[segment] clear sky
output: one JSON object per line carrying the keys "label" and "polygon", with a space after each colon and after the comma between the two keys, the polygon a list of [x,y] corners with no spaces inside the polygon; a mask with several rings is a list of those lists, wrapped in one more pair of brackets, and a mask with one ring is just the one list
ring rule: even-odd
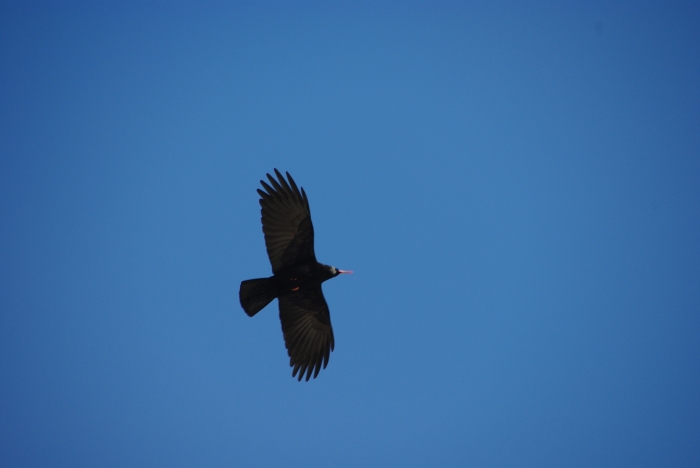
{"label": "clear sky", "polygon": [[[700,467],[700,5],[696,2],[487,2],[360,4],[354,2],[209,4],[97,2],[14,3],[0,2],[0,464],[4,467],[272,467],[593,467]],[[256,187],[272,168],[289,171],[308,194],[316,233],[316,255],[323,262],[356,272],[324,283],[337,343],[329,364],[316,380],[300,383],[291,377],[275,302],[252,319],[238,305],[239,281],[271,274],[264,246]]]}

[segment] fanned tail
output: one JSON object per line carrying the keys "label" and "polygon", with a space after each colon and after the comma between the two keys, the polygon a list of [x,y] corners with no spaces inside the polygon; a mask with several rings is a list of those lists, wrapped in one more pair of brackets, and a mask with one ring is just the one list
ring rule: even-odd
{"label": "fanned tail", "polygon": [[270,303],[274,299],[278,296],[277,286],[272,277],[270,278],[261,278],[242,281],[239,292],[240,303],[247,315],[252,317]]}

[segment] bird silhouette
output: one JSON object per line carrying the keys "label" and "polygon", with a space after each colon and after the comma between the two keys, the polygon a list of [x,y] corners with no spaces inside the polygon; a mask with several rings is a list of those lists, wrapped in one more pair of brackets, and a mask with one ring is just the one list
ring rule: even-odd
{"label": "bird silhouette", "polygon": [[312,375],[316,378],[321,368],[326,368],[335,343],[328,306],[323,295],[321,285],[324,281],[345,273],[353,273],[317,262],[314,250],[314,233],[307,196],[303,188],[299,189],[290,174],[286,173],[287,179],[275,168],[276,179],[267,173],[270,184],[260,180],[263,190],[259,189],[262,225],[267,251],[274,276],[242,281],[239,292],[240,303],[247,315],[252,317],[278,297],[281,324],[285,343],[293,370],[291,376],[308,381]]}

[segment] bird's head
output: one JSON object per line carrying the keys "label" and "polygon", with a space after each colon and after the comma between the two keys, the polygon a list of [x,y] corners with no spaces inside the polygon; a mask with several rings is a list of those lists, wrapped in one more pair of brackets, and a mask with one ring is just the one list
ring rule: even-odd
{"label": "bird's head", "polygon": [[333,277],[337,276],[340,274],[351,274],[354,272],[352,271],[346,270],[342,270],[335,268],[337,267],[329,266],[328,268]]}

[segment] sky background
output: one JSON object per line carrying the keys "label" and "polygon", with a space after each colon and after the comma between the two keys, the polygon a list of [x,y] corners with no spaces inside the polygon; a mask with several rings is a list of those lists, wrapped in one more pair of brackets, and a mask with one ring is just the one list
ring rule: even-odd
{"label": "sky background", "polygon": [[[700,5],[696,2],[561,2],[395,3],[305,2],[296,4],[92,2],[14,3],[0,1],[0,465],[10,467],[390,466],[561,467],[700,467]],[[320,261],[356,272],[323,284],[335,331],[336,349],[316,380],[300,383],[291,377],[275,301],[252,319],[238,305],[239,281],[271,274],[264,246],[256,188],[272,168],[290,172],[309,197],[316,234],[316,254]]]}

